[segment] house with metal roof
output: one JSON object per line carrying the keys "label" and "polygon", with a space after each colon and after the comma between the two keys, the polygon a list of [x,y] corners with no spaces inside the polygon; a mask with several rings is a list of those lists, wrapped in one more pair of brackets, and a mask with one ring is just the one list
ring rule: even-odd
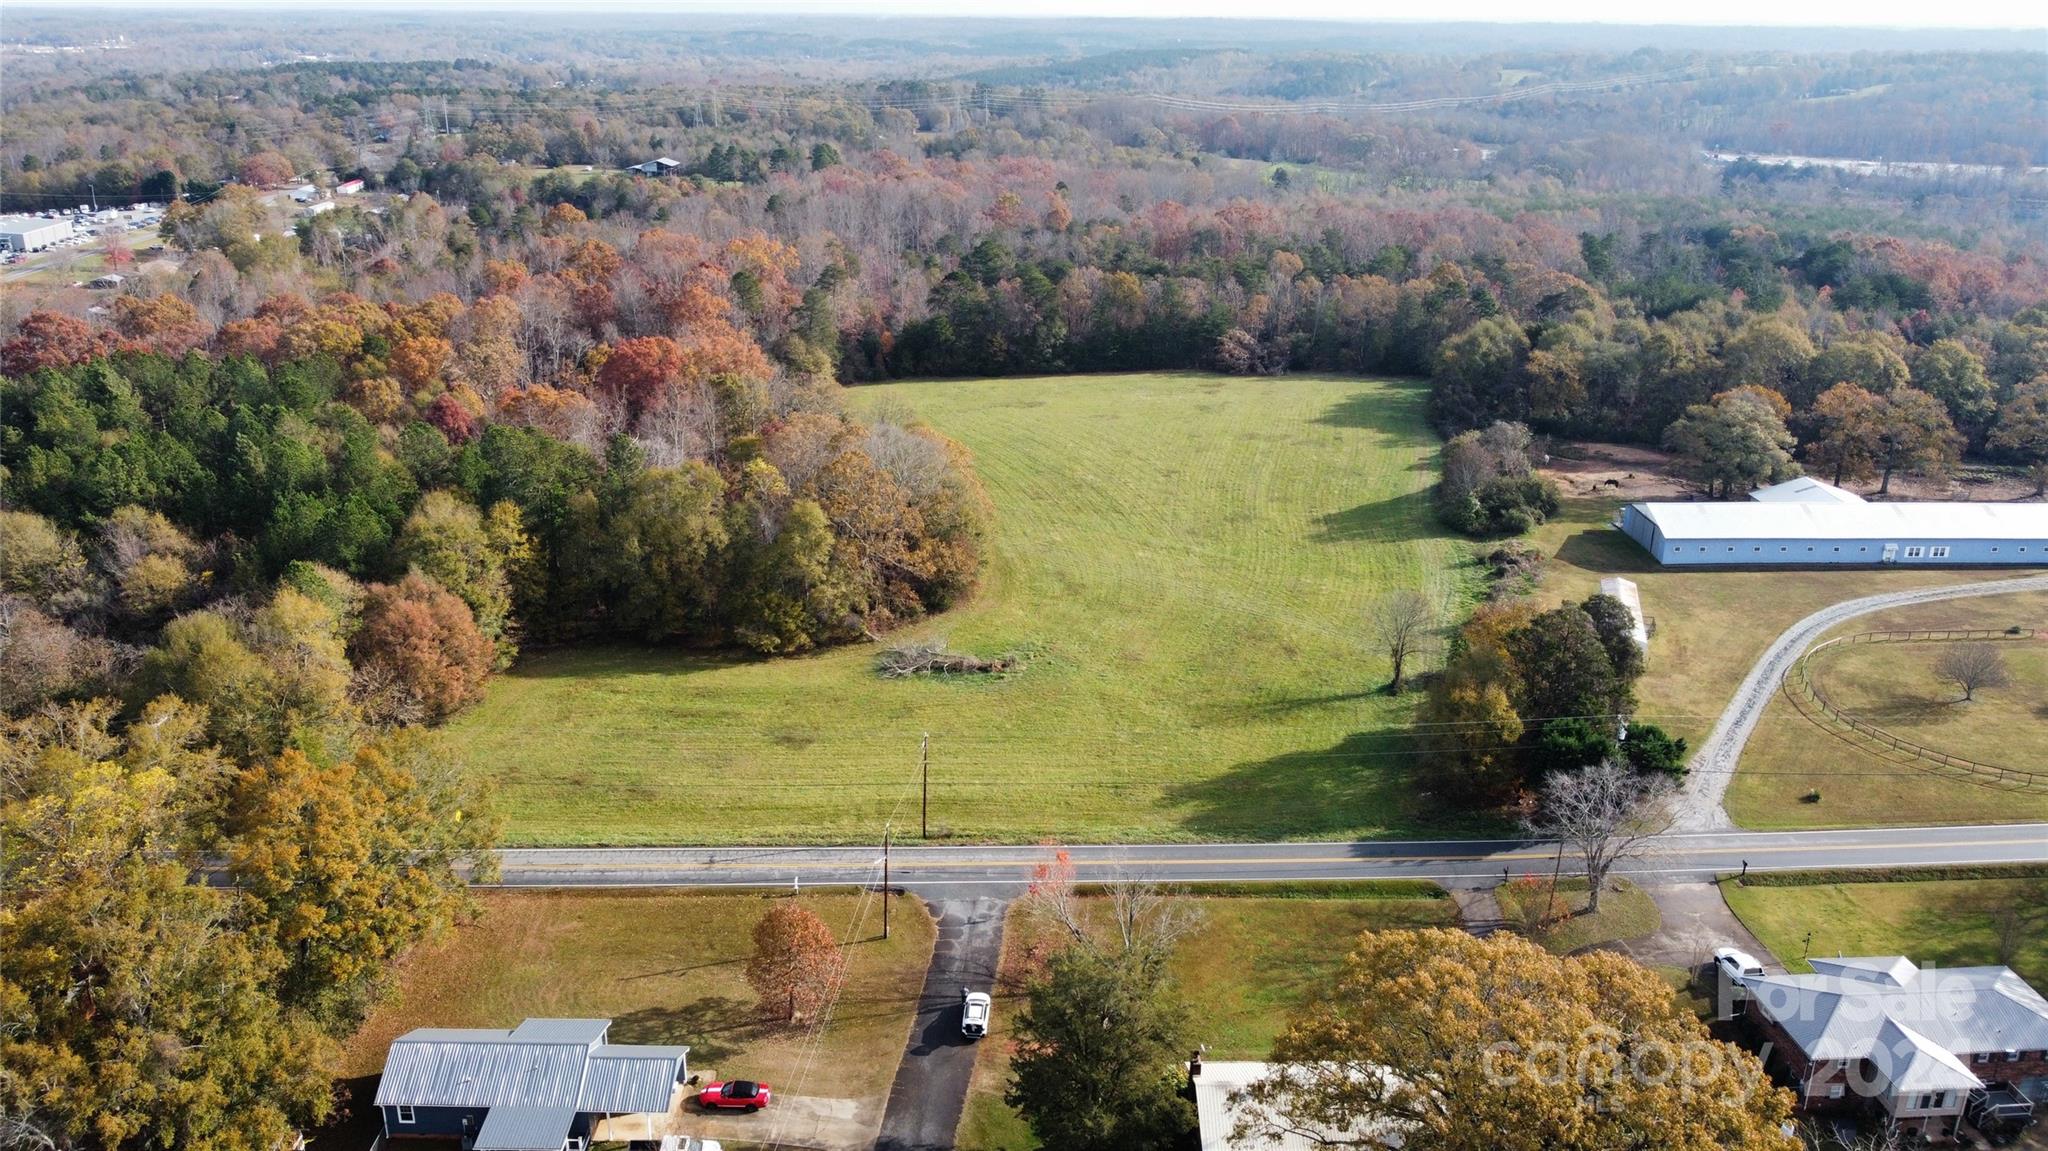
{"label": "house with metal roof", "polygon": [[[1200,1151],[1308,1151],[1335,1146],[1398,1151],[1406,1145],[1410,1124],[1392,1119],[1363,1119],[1343,1129],[1306,1129],[1246,1095],[1246,1089],[1273,1073],[1274,1064],[1248,1061],[1208,1061],[1197,1058],[1187,1065],[1195,1096]],[[1291,1065],[1312,1078],[1356,1079],[1364,1073],[1356,1068],[1332,1064]],[[1392,1084],[1392,1073],[1380,1067],[1376,1072]]]}
{"label": "house with metal roof", "polygon": [[399,1037],[391,1046],[375,1098],[387,1140],[418,1138],[459,1139],[465,1151],[582,1151],[600,1121],[628,1116],[665,1116],[672,1110],[687,1074],[687,1047],[609,1044],[609,1019],[528,1019],[512,1030],[420,1028]]}
{"label": "house with metal roof", "polygon": [[2048,503],[1962,502],[1872,502],[1818,480],[1805,477],[1754,491],[1749,501],[1638,502],[1623,507],[1613,523],[1665,566],[2039,566],[2048,565]]}
{"label": "house with metal roof", "polygon": [[1973,1094],[2003,1086],[2034,1099],[2048,1099],[2048,1001],[2007,967],[1923,968],[1903,956],[1809,959],[1813,974],[1750,977],[1741,981],[1748,995],[1745,1011],[1772,1043],[1772,1058],[1790,1073],[1803,1110],[1851,1109],[1874,1101],[1893,1124],[1937,1141],[1953,1136]]}

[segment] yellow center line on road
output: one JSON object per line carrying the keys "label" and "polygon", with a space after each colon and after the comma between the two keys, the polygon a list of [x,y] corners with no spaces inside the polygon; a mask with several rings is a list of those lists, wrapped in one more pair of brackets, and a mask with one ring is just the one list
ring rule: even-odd
{"label": "yellow center line on road", "polygon": [[[1213,868],[1290,865],[1428,863],[1552,859],[1556,853],[1548,850],[1482,854],[1432,855],[1234,857],[1147,859],[1071,859],[1074,868]],[[805,870],[862,869],[876,865],[847,861],[816,860],[668,862],[627,860],[615,863],[507,862],[503,866],[516,871],[661,870],[766,871],[782,874]],[[1760,845],[1686,848],[1672,853],[1688,855],[1749,855],[1856,850],[1920,850],[1963,847],[2048,846],[2039,838],[1945,841],[1855,845],[1828,844]],[[898,855],[896,867],[908,870],[969,870],[1037,867],[1048,862],[1043,856],[1026,859],[922,860]]]}

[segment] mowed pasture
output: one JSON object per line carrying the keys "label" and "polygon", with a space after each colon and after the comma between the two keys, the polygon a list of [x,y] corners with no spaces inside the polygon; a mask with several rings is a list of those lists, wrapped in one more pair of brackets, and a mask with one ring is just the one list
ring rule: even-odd
{"label": "mowed pasture", "polygon": [[[2013,790],[1972,783],[1963,773],[1931,770],[1924,761],[1860,738],[1846,737],[1834,726],[1809,717],[1782,690],[1760,719],[1726,799],[1729,814],[1742,826],[1785,828],[2048,820],[2048,788]],[[1933,666],[1945,645],[1938,643],[1839,644],[1816,655],[1810,671],[1835,706],[1910,741],[1956,755],[2048,775],[2048,639],[2037,639],[1991,641],[2004,656],[2012,684],[1978,691],[1976,700],[1962,704],[1958,690],[1937,680]],[[1854,620],[1829,633],[1831,637],[1886,630],[2031,628],[2048,632],[2048,593],[2027,592],[1901,607]]]}
{"label": "mowed pasture", "polygon": [[1389,669],[1367,634],[1370,605],[1391,588],[1421,588],[1450,614],[1462,613],[1478,582],[1470,545],[1440,530],[1429,507],[1438,441],[1425,422],[1423,383],[1345,378],[1228,379],[1187,373],[902,383],[853,390],[853,406],[905,408],[968,446],[996,509],[984,586],[971,604],[907,630],[980,655],[1020,654],[1025,669],[1000,678],[882,680],[872,644],[779,660],[627,647],[543,653],[524,660],[448,730],[461,753],[496,778],[511,842],[561,844],[867,841],[919,830],[920,739],[929,732],[932,837],[1008,841],[1343,837],[1445,829],[1420,793],[1414,700],[1377,694]]}
{"label": "mowed pasture", "polygon": [[[1665,569],[1611,524],[1619,500],[1581,498],[1567,500],[1560,516],[1532,533],[1531,543],[1552,558],[1534,601],[1544,607],[1596,593],[1602,576],[1621,575],[1638,583],[1644,612],[1655,625],[1644,674],[1637,684],[1638,717],[1699,745],[1770,642],[1798,620],[1830,604],[1869,595],[1940,585],[2012,578],[2042,569],[1826,568],[1780,570],[1735,568],[1703,570]],[[1845,630],[1865,630],[1886,626],[1869,617]],[[1746,768],[1755,753],[1755,740],[1742,760]],[[1739,811],[1736,822],[1749,826]]]}

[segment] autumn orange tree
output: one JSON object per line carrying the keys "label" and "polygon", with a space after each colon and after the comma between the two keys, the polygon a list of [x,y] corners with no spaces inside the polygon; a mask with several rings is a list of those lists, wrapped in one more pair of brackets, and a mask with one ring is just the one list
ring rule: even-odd
{"label": "autumn orange tree", "polygon": [[759,920],[753,931],[754,952],[746,967],[746,979],[759,997],[763,1013],[779,1013],[786,1025],[821,1011],[836,995],[845,980],[846,959],[829,927],[817,914],[794,902],[779,903]]}
{"label": "autumn orange tree", "polygon": [[439,721],[478,697],[494,664],[497,650],[478,630],[469,605],[430,578],[414,572],[394,585],[370,585],[366,591],[361,627],[352,638],[350,652],[368,682],[389,684],[391,704],[380,718],[414,717]]}
{"label": "autumn orange tree", "polygon": [[1657,974],[1615,953],[1560,958],[1525,940],[1501,933],[1481,940],[1460,931],[1367,932],[1339,971],[1275,1042],[1273,1073],[1248,1089],[1247,1132],[1380,1129],[1436,1151],[1611,1151],[1616,1148],[1656,1148],[1660,1151],[1798,1151],[1801,1142],[1784,1132],[1792,1096],[1771,1083],[1758,1058],[1714,1039]]}

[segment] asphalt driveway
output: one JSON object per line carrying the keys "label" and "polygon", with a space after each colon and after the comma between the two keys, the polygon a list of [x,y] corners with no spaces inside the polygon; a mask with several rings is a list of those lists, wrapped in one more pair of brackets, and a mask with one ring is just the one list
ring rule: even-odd
{"label": "asphalt driveway", "polygon": [[938,924],[937,938],[919,1002],[916,1018],[884,1112],[877,1151],[937,1151],[952,1147],[976,1060],[976,1046],[959,1032],[960,995],[963,988],[993,989],[1000,959],[1006,899],[984,896],[931,901],[929,906]]}

